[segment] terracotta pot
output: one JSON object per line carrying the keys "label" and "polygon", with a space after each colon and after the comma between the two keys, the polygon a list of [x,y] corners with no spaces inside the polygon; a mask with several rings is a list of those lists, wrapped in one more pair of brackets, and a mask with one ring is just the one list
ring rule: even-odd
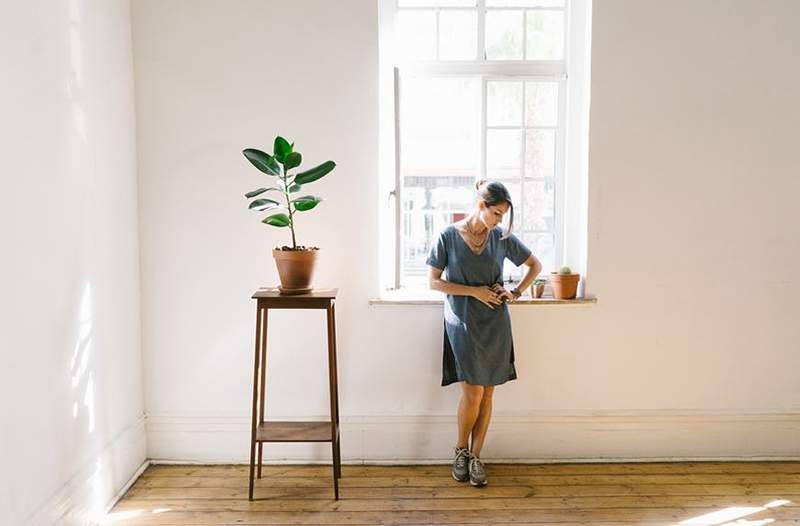
{"label": "terracotta pot", "polygon": [[550,280],[553,291],[553,295],[555,299],[573,299],[576,297],[578,282],[579,284],[580,274],[560,274],[556,272],[550,273]]}
{"label": "terracotta pot", "polygon": [[273,249],[273,256],[275,260],[279,275],[281,284],[278,288],[281,294],[291,295],[302,294],[312,291],[312,282],[318,250],[285,250]]}

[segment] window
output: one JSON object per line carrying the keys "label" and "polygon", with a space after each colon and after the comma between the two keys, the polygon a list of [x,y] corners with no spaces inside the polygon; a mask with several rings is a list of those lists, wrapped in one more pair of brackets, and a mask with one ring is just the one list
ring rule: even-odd
{"label": "window", "polygon": [[[566,263],[582,272],[585,255],[585,228],[579,228],[585,217],[585,126],[588,109],[588,52],[588,0],[381,0],[381,154],[382,192],[391,196],[380,224],[387,240],[381,245],[384,289],[427,289],[426,257],[440,230],[469,213],[475,202],[474,182],[483,177],[503,182],[509,188],[515,208],[514,231],[543,263],[543,275]],[[522,273],[507,260],[503,279],[514,282]]]}

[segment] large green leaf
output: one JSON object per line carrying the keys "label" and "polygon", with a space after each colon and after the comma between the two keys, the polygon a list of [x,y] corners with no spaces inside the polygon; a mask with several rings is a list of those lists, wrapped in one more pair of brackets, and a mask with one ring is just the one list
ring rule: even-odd
{"label": "large green leaf", "polygon": [[249,192],[245,194],[245,197],[250,198],[255,197],[265,192],[273,190],[280,191],[281,191],[281,189],[276,187],[270,187],[266,188],[260,188],[256,190]]}
{"label": "large green leaf", "polygon": [[297,167],[301,164],[302,160],[302,155],[298,152],[293,151],[288,154],[285,159],[284,166],[286,171]]}
{"label": "large green leaf", "polygon": [[280,136],[276,136],[274,143],[274,149],[273,153],[276,159],[282,164],[284,163],[288,154],[292,152],[292,148],[293,146],[289,144],[287,140]]}
{"label": "large green leaf", "polygon": [[284,213],[279,213],[277,214],[273,214],[262,220],[262,224],[263,223],[273,226],[280,227],[286,227],[290,225],[290,220],[288,216]]}
{"label": "large green leaf", "polygon": [[322,198],[315,196],[310,195],[306,195],[293,200],[292,201],[297,211],[307,211],[313,209],[318,203],[322,201]]}
{"label": "large green leaf", "polygon": [[336,164],[332,161],[329,160],[309,170],[300,173],[296,175],[294,180],[296,184],[306,184],[317,180],[329,173],[335,168]]}
{"label": "large green leaf", "polygon": [[303,187],[299,184],[293,183],[295,184],[291,184],[288,188],[288,192],[291,193],[295,193],[301,190],[302,188]]}
{"label": "large green leaf", "polygon": [[257,199],[252,202],[249,206],[249,208],[259,211],[264,211],[281,206],[279,202],[271,199]]}
{"label": "large green leaf", "polygon": [[280,175],[280,167],[274,158],[268,154],[262,151],[256,149],[248,148],[242,152],[247,159],[257,168],[264,173],[271,175]]}

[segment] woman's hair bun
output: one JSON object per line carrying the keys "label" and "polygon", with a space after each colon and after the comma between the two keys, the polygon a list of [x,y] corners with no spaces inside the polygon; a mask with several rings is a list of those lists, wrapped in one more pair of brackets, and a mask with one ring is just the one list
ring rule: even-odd
{"label": "woman's hair bun", "polygon": [[481,189],[479,188],[489,180],[486,179],[481,179],[476,182],[475,187],[476,191],[479,190]]}

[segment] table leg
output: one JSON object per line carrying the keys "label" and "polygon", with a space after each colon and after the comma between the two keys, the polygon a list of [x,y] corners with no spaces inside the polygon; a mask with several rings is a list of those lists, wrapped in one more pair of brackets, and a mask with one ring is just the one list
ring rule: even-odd
{"label": "table leg", "polygon": [[338,367],[336,330],[335,311],[335,302],[332,302],[331,313],[333,341],[333,372],[335,388],[334,390],[335,410],[335,421],[337,432],[336,437],[337,469],[338,477],[341,478],[341,463],[340,440],[341,434],[339,414],[338,385]]}
{"label": "table leg", "polygon": [[[258,420],[260,424],[264,422],[264,414],[266,385],[265,381],[267,362],[268,326],[268,312],[269,308],[265,306],[262,327],[260,370],[261,368],[260,389],[260,403],[259,416]],[[262,458],[263,442],[258,442],[258,463],[257,476],[260,480],[262,472]]]}
{"label": "table leg", "polygon": [[330,391],[329,396],[330,403],[331,423],[332,466],[334,486],[335,500],[339,499],[338,484],[339,474],[337,466],[339,461],[337,450],[337,420],[336,393],[337,387],[336,382],[334,336],[333,327],[334,321],[332,305],[327,308],[327,328],[328,350],[329,386]]}
{"label": "table leg", "polygon": [[253,393],[252,408],[251,431],[250,458],[249,481],[249,500],[253,500],[254,484],[254,471],[256,442],[258,398],[258,377],[260,352],[261,330],[262,311],[261,306],[257,304],[256,315],[255,351],[254,358]]}

